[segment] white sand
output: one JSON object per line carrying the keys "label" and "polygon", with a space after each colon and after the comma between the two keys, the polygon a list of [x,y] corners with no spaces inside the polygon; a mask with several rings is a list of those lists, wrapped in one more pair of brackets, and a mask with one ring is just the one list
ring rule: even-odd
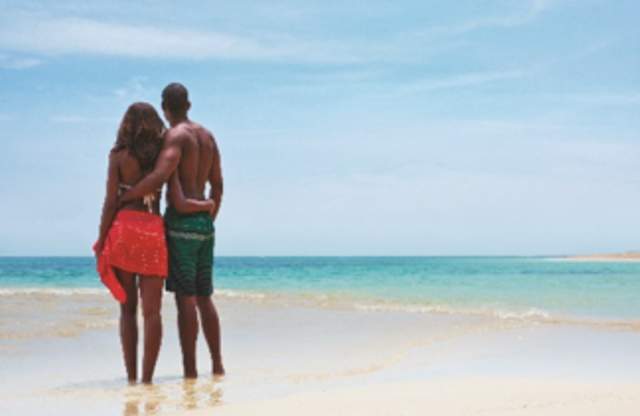
{"label": "white sand", "polygon": [[369,311],[343,307],[295,304],[257,300],[216,298],[222,318],[225,364],[229,375],[222,380],[213,380],[207,375],[210,365],[203,337],[199,339],[198,361],[201,377],[195,382],[184,382],[181,377],[180,356],[173,303],[167,297],[164,307],[165,335],[153,387],[126,386],[116,326],[117,306],[107,297],[82,297],[71,302],[38,300],[38,305],[47,312],[43,320],[22,304],[33,305],[34,300],[12,297],[11,322],[20,322],[17,328],[3,326],[0,357],[0,415],[33,415],[50,414],[107,416],[116,415],[300,415],[482,415],[640,415],[640,332],[634,327],[539,323],[483,317],[391,311]]}
{"label": "white sand", "polygon": [[193,416],[214,414],[218,416],[251,415],[302,415],[306,416],[347,415],[423,415],[428,414],[444,416],[453,415],[530,415],[559,416],[577,415],[584,416],[594,415],[637,416],[640,412],[640,384],[589,384],[577,382],[519,380],[520,379],[467,379],[461,380],[379,384],[366,387],[323,392],[305,393],[278,399],[242,404],[223,405],[213,411],[211,409],[179,413]]}
{"label": "white sand", "polygon": [[640,262],[640,252],[627,252],[625,253],[594,254],[584,255],[578,255],[568,256],[561,259],[568,261],[583,262]]}

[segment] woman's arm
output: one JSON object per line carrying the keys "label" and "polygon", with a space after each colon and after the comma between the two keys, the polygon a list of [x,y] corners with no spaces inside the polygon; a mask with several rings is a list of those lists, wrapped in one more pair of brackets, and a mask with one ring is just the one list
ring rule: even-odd
{"label": "woman's arm", "polygon": [[211,212],[215,209],[215,205],[214,201],[210,199],[206,200],[189,199],[185,198],[177,172],[174,172],[169,180],[169,199],[174,208],[180,213]]}
{"label": "woman's arm", "polygon": [[119,182],[118,165],[118,161],[116,155],[112,153],[109,157],[108,173],[106,187],[106,195],[103,204],[98,240],[95,247],[96,254],[99,254],[102,250],[106,237],[112,222],[118,209],[118,186]]}

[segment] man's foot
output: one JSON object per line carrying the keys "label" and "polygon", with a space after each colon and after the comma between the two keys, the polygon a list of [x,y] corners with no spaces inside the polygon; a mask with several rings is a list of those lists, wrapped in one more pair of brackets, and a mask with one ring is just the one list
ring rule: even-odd
{"label": "man's foot", "polygon": [[186,372],[185,370],[183,377],[186,379],[197,379],[198,375],[196,371],[190,372]]}
{"label": "man's foot", "polygon": [[225,375],[225,371],[221,361],[215,361],[213,365],[213,375],[216,376],[223,376]]}

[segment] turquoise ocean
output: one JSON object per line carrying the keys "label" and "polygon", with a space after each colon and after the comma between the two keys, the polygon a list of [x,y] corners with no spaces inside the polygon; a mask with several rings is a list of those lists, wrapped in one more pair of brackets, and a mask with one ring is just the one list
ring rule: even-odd
{"label": "turquoise ocean", "polygon": [[[315,300],[325,305],[330,302],[355,308],[401,310],[417,312],[486,314],[508,319],[575,320],[633,322],[640,320],[640,263],[624,262],[576,262],[540,257],[217,257],[215,265],[215,286],[217,295],[252,298],[295,299]],[[104,291],[95,270],[94,258],[88,257],[1,257],[0,262],[0,298],[17,294],[33,293],[60,296]]]}

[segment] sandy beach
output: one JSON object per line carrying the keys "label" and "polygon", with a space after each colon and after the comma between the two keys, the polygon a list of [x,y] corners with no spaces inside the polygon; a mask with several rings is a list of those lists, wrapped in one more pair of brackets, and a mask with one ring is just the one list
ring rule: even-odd
{"label": "sandy beach", "polygon": [[[0,408],[3,414],[37,415],[47,408],[48,414],[141,415],[234,415],[257,414],[276,415],[319,414],[358,415],[415,415],[433,412],[444,415],[490,414],[579,415],[603,414],[636,415],[640,404],[640,331],[604,325],[543,323],[522,319],[500,319],[493,317],[355,308],[330,299],[318,300],[285,297],[265,298],[229,292],[216,296],[223,322],[225,356],[228,375],[220,380],[209,376],[208,354],[201,339],[199,347],[199,380],[182,381],[175,323],[175,310],[169,296],[164,301],[165,335],[154,386],[126,386],[116,328],[116,306],[104,293],[79,293],[66,298],[40,293],[25,293],[3,298],[1,327]],[[34,316],[30,307],[35,299],[46,314],[42,321]],[[10,325],[20,319],[22,326]]]}
{"label": "sandy beach", "polygon": [[600,262],[640,262],[640,252],[627,252],[623,253],[596,254],[574,255],[565,257],[562,259],[569,261]]}
{"label": "sandy beach", "polygon": [[[577,382],[536,381],[517,379],[463,379],[454,381],[439,381],[381,384],[369,387],[294,395],[286,398],[247,404],[223,406],[215,413],[222,416],[259,414],[266,415],[286,415],[303,414],[311,416],[320,415],[418,415],[428,413],[443,415],[536,415],[555,416],[578,415],[600,415],[610,412],[621,415],[636,415],[640,406],[640,384],[589,384]],[[209,415],[210,410],[187,413],[191,415]]]}

